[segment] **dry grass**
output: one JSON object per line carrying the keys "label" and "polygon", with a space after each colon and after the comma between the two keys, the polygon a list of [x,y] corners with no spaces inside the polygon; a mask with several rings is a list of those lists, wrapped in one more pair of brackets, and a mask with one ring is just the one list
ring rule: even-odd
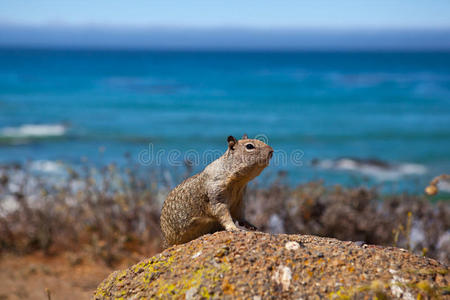
{"label": "dry grass", "polygon": [[[146,255],[160,250],[159,214],[162,202],[168,190],[167,185],[149,170],[130,163],[131,168],[118,168],[112,164],[100,169],[85,166],[77,171],[70,169],[55,183],[45,175],[31,174],[25,166],[4,166],[0,178],[0,253],[28,254],[38,251],[51,255],[66,252],[80,252],[111,265],[135,254]],[[450,262],[450,242],[441,244],[439,240],[450,233],[450,204],[445,200],[435,204],[430,203],[429,197],[403,194],[390,196],[379,196],[375,190],[363,188],[326,187],[322,182],[311,182],[293,188],[284,183],[283,176],[279,176],[271,185],[262,187],[253,184],[249,190],[247,213],[248,219],[262,231],[310,234],[391,246],[395,245],[437,258],[446,263]]]}
{"label": "dry grass", "polygon": [[86,167],[80,173],[70,170],[64,184],[49,184],[44,177],[39,177],[33,192],[27,191],[28,174],[24,177],[19,186],[12,189],[8,179],[3,176],[1,191],[2,198],[17,203],[17,209],[8,213],[3,213],[0,219],[0,250],[20,254],[27,254],[40,249],[49,255],[64,251],[86,251],[110,265],[133,252],[143,253],[152,252],[159,247],[160,232],[159,227],[159,214],[160,206],[156,198],[157,192],[148,178],[137,178],[137,171],[128,169],[118,170],[113,164],[100,170]]}
{"label": "dry grass", "polygon": [[249,192],[249,218],[256,226],[264,231],[311,234],[386,246],[395,246],[408,249],[418,254],[425,254],[448,264],[450,260],[450,197],[445,195],[435,203],[431,202],[431,197],[423,195],[413,195],[403,194],[384,196],[377,193],[375,189],[359,188],[346,188],[341,186],[327,187],[321,182],[311,182],[300,185],[293,189],[279,181],[267,188],[257,188]]}

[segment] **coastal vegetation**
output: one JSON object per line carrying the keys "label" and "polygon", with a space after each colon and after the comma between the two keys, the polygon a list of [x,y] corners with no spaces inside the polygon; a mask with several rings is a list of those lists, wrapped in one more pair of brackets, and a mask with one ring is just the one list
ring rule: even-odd
{"label": "coastal vegetation", "polygon": [[[0,170],[0,254],[23,255],[38,252],[50,256],[67,252],[86,255],[112,266],[134,255],[141,257],[153,254],[160,250],[159,216],[162,203],[173,182],[178,182],[191,173],[190,169],[174,178],[162,170],[151,170],[131,161],[121,168],[113,164],[97,167],[86,165],[76,169],[66,166],[62,174],[51,177],[44,173],[31,172],[27,165],[3,165]],[[359,187],[328,186],[326,182],[318,181],[301,183],[296,186],[287,185],[284,173],[279,173],[271,183],[263,184],[259,182],[250,185],[247,195],[247,214],[249,221],[265,232],[297,234],[309,234],[365,243],[405,248],[417,254],[428,256],[448,264],[450,260],[450,198],[448,194],[439,194],[435,196],[404,194],[385,195],[378,193],[375,188]]]}

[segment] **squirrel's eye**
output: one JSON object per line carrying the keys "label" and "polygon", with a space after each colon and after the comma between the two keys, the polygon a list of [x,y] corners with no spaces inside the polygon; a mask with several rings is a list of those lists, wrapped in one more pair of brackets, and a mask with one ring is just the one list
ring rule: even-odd
{"label": "squirrel's eye", "polygon": [[255,148],[253,144],[248,144],[247,143],[246,148],[250,150]]}

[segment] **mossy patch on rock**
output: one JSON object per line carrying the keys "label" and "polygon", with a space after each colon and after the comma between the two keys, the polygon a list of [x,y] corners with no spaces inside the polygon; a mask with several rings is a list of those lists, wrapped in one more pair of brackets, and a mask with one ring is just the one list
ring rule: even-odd
{"label": "mossy patch on rock", "polygon": [[292,298],[320,296],[335,299],[349,299],[361,296],[374,297],[385,299],[393,297],[409,299],[446,297],[449,293],[449,268],[434,260],[418,256],[398,248],[365,245],[361,246],[355,243],[304,235],[275,235],[257,232],[223,232],[207,235],[183,245],[174,246],[151,258],[143,261],[123,271],[116,271],[100,284],[93,299],[128,298],[138,299],[159,298],[166,299],[176,297],[188,299],[209,299],[259,296],[263,299],[270,296]]}

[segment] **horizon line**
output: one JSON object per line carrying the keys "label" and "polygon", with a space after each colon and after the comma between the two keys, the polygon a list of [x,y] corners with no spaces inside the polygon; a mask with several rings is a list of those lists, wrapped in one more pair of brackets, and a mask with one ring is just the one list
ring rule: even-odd
{"label": "horizon line", "polygon": [[140,28],[67,26],[4,26],[0,24],[0,47],[68,48],[145,49],[173,49],[252,50],[394,50],[437,50],[441,51],[450,49],[450,28],[440,29],[377,29],[353,28],[349,29],[301,28],[282,29],[278,28],[267,29],[233,28],[218,27],[212,28],[144,27]]}
{"label": "horizon line", "polygon": [[39,29],[60,29],[58,30],[71,29],[85,30],[87,29],[120,30],[163,30],[176,31],[180,30],[185,31],[211,31],[234,30],[263,31],[290,31],[301,32],[305,31],[334,32],[348,32],[375,31],[450,31],[450,25],[441,27],[413,26],[362,26],[358,25],[338,26],[260,26],[238,25],[219,25],[207,26],[185,25],[146,24],[124,24],[102,23],[90,22],[92,23],[79,23],[57,22],[59,21],[40,23],[22,23],[16,22],[0,21],[0,27],[20,28]]}
{"label": "horizon line", "polygon": [[419,53],[446,53],[450,53],[450,47],[434,48],[413,48],[409,47],[385,48],[381,47],[375,48],[360,48],[350,47],[345,48],[341,47],[306,48],[280,47],[281,48],[259,47],[238,47],[232,48],[212,47],[168,47],[146,46],[138,47],[132,46],[128,47],[112,46],[82,45],[77,46],[57,45],[4,45],[0,44],[0,51],[63,51],[85,52],[83,51],[114,52],[155,52],[192,53],[196,52],[215,53],[331,53],[406,53],[410,54]]}

